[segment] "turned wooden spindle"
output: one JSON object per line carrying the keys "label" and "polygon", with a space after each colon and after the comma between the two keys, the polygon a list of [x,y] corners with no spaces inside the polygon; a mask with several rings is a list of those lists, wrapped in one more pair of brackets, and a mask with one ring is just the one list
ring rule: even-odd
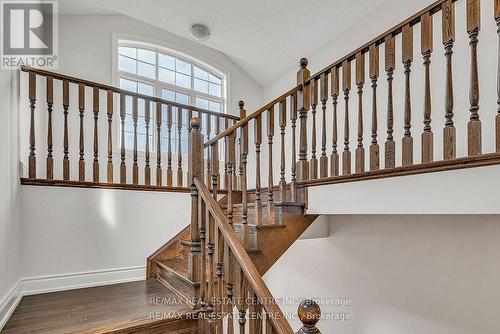
{"label": "turned wooden spindle", "polygon": [[[209,189],[211,188],[212,181],[211,176],[212,178],[211,167],[211,150],[207,148],[206,162],[207,166],[206,171],[206,184]],[[212,128],[211,130],[212,123],[210,114],[206,114],[206,121],[207,119],[206,128],[206,139],[208,142],[209,138],[210,140]]]}
{"label": "turned wooden spindle", "polygon": [[236,293],[238,296],[237,300],[235,303],[238,310],[238,314],[239,334],[245,334],[246,317],[248,306],[248,299],[244,297],[248,296],[248,284],[245,278],[244,274],[241,269],[237,269],[236,288]]}
{"label": "turned wooden spindle", "polygon": [[393,138],[394,115],[393,96],[393,76],[395,68],[396,63],[395,62],[396,53],[395,48],[395,41],[394,36],[390,35],[385,38],[385,68],[387,76],[388,89],[387,102],[387,139],[385,145],[385,168],[395,168],[395,142]]}
{"label": "turned wooden spindle", "polygon": [[226,163],[228,175],[226,179],[228,183],[227,182],[226,188],[228,193],[227,198],[227,215],[228,221],[231,225],[233,222],[233,210],[234,198],[233,187],[234,189],[233,181],[233,177],[235,162],[235,148],[234,139],[235,133],[231,132],[227,137],[227,142],[228,144],[226,152]]}
{"label": "turned wooden spindle", "polygon": [[466,6],[467,8],[467,31],[469,35],[469,42],[471,51],[470,72],[470,89],[469,93],[470,107],[470,120],[468,123],[468,155],[471,156],[480,155],[482,152],[482,127],[479,115],[479,84],[478,61],[478,37],[481,25],[480,18],[480,0],[467,0]]}
{"label": "turned wooden spindle", "polygon": [[36,92],[36,74],[31,72],[29,74],[29,93],[30,115],[30,126],[29,147],[28,172],[29,178],[36,178],[36,160],[35,149],[36,151],[35,142],[35,114]]}
{"label": "turned wooden spindle", "polygon": [[320,178],[328,177],[328,158],[326,152],[326,145],[327,141],[326,136],[326,109],[328,98],[328,77],[324,72],[320,77],[320,98],[322,106],[322,122],[321,145],[321,154],[319,167],[320,171]]}
{"label": "turned wooden spindle", "polygon": [[219,188],[218,182],[219,178],[219,160],[218,156],[219,156],[218,150],[219,144],[218,142],[213,143],[210,148],[211,154],[211,177],[212,189],[212,193],[215,199],[217,199],[217,191]]}
{"label": "turned wooden spindle", "polygon": [[[182,135],[183,119],[183,109],[179,107],[177,107],[177,135],[178,133],[177,140],[177,160],[178,164],[177,173],[177,187],[182,187],[183,185],[183,179],[182,158],[182,143],[181,139]],[[191,125],[187,125],[188,127]]]}
{"label": "turned wooden spindle", "polygon": [[201,280],[201,276],[202,268],[205,268],[201,261],[201,246],[199,225],[199,211],[198,202],[199,200],[198,191],[194,183],[194,178],[201,178],[203,174],[202,166],[203,154],[203,137],[200,132],[201,120],[197,117],[195,117],[190,120],[190,125],[192,129],[188,137],[188,173],[189,177],[187,185],[190,187],[191,195],[191,213],[190,236],[191,245],[189,254],[188,255],[188,277],[191,282],[199,283]]}
{"label": "turned wooden spindle", "polygon": [[320,331],[316,328],[316,324],[317,324],[321,317],[321,310],[318,304],[311,300],[305,300],[299,305],[298,310],[298,316],[303,325],[301,329],[296,334],[320,334]]}
{"label": "turned wooden spindle", "polygon": [[413,138],[411,132],[411,66],[413,59],[413,30],[412,25],[408,24],[403,27],[402,34],[402,62],[404,67],[405,79],[405,88],[404,111],[404,135],[402,139],[402,166],[409,166],[413,164]]}
{"label": "turned wooden spindle", "polygon": [[85,85],[81,83],[78,85],[79,91],[79,115],[80,123],[79,121],[80,126],[79,133],[79,181],[85,181],[85,172],[84,149],[84,122],[85,100]]}
{"label": "turned wooden spindle", "polygon": [[145,185],[151,185],[151,178],[150,155],[150,143],[149,139],[150,129],[151,111],[150,100],[145,100],[145,109],[144,113],[145,117],[145,130],[146,134],[145,153],[145,166],[144,173]]}
{"label": "turned wooden spindle", "polygon": [[421,50],[424,61],[424,126],[424,130],[421,137],[422,145],[422,163],[428,163],[433,161],[433,133],[431,127],[431,87],[430,72],[431,56],[433,49],[433,39],[432,35],[433,31],[433,17],[428,13],[426,13],[421,16]]}
{"label": "turned wooden spindle", "polygon": [[[198,221],[199,227],[200,253],[200,282],[198,294],[198,304],[200,311],[201,315],[204,319],[208,319],[208,310],[207,289],[208,287],[206,283],[207,281],[207,275],[206,277],[207,269],[206,267],[207,263],[207,247],[206,240],[207,232],[206,234],[207,220],[207,209],[205,201],[198,195],[199,211]],[[206,332],[207,328],[207,321],[203,321],[202,327]],[[200,121],[200,128],[201,126],[201,119]]]}
{"label": "turned wooden spindle", "polygon": [[[228,186],[229,181],[228,178],[228,161],[227,156],[229,147],[229,138],[227,135],[224,139],[224,150],[225,154],[224,171],[224,185],[225,189],[229,189]],[[224,123],[224,130],[227,130],[229,127],[229,120],[226,118],[223,119]]]}
{"label": "turned wooden spindle", "polygon": [[372,94],[372,111],[371,132],[370,159],[370,171],[375,171],[380,169],[380,150],[379,145],[377,139],[378,124],[377,95],[377,85],[379,74],[379,48],[376,44],[372,44],[369,48],[369,55],[370,59],[369,74],[371,80]]}
{"label": "turned wooden spindle", "polygon": [[349,144],[350,135],[349,132],[349,95],[351,87],[351,65],[350,61],[346,60],[342,63],[343,84],[344,100],[345,104],[344,123],[344,150],[342,156],[342,174],[347,175],[351,174],[351,154]]}
{"label": "turned wooden spindle", "polygon": [[[248,203],[247,180],[247,159],[249,151],[248,132],[248,123],[242,126],[240,135],[241,141],[241,152],[240,150],[241,158],[241,186],[240,186],[242,194],[242,224],[247,224],[248,220]],[[246,116],[246,111],[244,108],[244,101],[239,101],[240,119],[244,119]]]}
{"label": "turned wooden spindle", "polygon": [[445,49],[446,65],[445,108],[445,126],[443,129],[443,160],[456,159],[456,131],[453,120],[454,114],[454,99],[453,86],[452,63],[453,46],[455,39],[455,3],[451,0],[446,0],[442,6],[442,41]]}
{"label": "turned wooden spindle", "polygon": [[68,181],[70,178],[70,172],[69,149],[69,129],[68,120],[69,98],[69,83],[67,80],[63,80],[63,113],[64,117],[63,128],[64,128],[63,133],[63,180]]}
{"label": "turned wooden spindle", "polygon": [[162,142],[162,137],[161,132],[162,126],[162,122],[163,114],[162,116],[163,107],[161,102],[156,102],[156,137],[157,135],[156,142],[157,165],[156,172],[156,185],[161,187],[162,183],[162,178],[163,178],[161,162],[162,162],[162,158],[161,154],[162,148],[161,144]]}
{"label": "turned wooden spindle", "polygon": [[249,295],[249,333],[261,333],[262,329],[261,309],[261,305],[259,304],[258,299],[254,292],[250,292]]}
{"label": "turned wooden spindle", "polygon": [[311,81],[310,87],[311,91],[310,95],[312,116],[312,123],[311,146],[311,157],[309,165],[310,165],[310,174],[309,172],[310,179],[317,179],[318,175],[318,161],[316,155],[317,141],[316,118],[316,114],[317,110],[316,110],[318,102],[318,90],[319,82],[316,78]]}
{"label": "turned wooden spindle", "polygon": [[[235,190],[239,190],[238,176],[237,169],[238,163],[237,159],[239,156],[237,153],[238,146],[237,145],[237,136],[238,132],[235,131],[232,136],[233,144],[235,148],[233,152],[233,172],[232,177],[233,181],[232,182],[234,191]],[[232,126],[236,125],[237,121],[238,120],[232,119],[230,122],[230,126]]]}
{"label": "turned wooden spindle", "polygon": [[357,143],[357,147],[355,153],[355,167],[356,173],[360,173],[365,171],[365,150],[363,144],[363,89],[365,82],[365,54],[359,51],[356,55],[356,83],[358,91],[358,120]]}
{"label": "turned wooden spindle", "polygon": [[339,176],[339,165],[338,142],[338,114],[337,110],[338,104],[338,98],[340,94],[340,83],[339,68],[334,66],[331,71],[331,92],[333,108],[332,123],[332,153],[330,159],[330,176]]}
{"label": "turned wooden spindle", "polygon": [[233,334],[234,332],[234,283],[235,269],[234,256],[232,253],[231,249],[228,249],[227,254],[227,260],[224,273],[225,275],[226,288],[227,312],[227,327],[226,334]]}
{"label": "turned wooden spindle", "polygon": [[262,139],[262,116],[259,114],[254,120],[254,135],[256,159],[256,164],[255,197],[255,224],[258,225],[262,224],[262,212],[261,189],[261,177],[260,164],[261,162],[260,155]]}
{"label": "turned wooden spindle", "polygon": [[294,203],[297,199],[297,164],[296,141],[296,123],[298,114],[297,107],[297,94],[295,93],[290,96],[290,116],[292,131],[291,137],[292,142],[291,151],[291,173],[290,192],[291,196],[290,200]]}
{"label": "turned wooden spindle", "polygon": [[[207,275],[208,279],[207,290],[206,297],[207,295],[207,311],[209,319],[211,324],[215,325],[214,319],[215,313],[215,305],[216,301],[215,297],[215,273],[216,269],[214,268],[215,264],[214,258],[215,252],[215,239],[216,241],[215,228],[216,230],[214,217],[210,214],[209,210],[206,210],[208,226],[207,231],[207,255],[208,259],[207,264]],[[211,327],[211,333],[217,333]]]}
{"label": "turned wooden spindle", "polygon": [[286,117],[286,100],[279,101],[279,122],[281,139],[280,162],[280,180],[279,184],[280,198],[281,202],[286,202],[286,181],[285,176],[286,162],[285,157],[286,159],[285,148],[285,134],[287,121]]}
{"label": "turned wooden spindle", "polygon": [[172,188],[173,184],[173,179],[172,158],[173,154],[172,141],[172,136],[173,116],[173,112],[172,107],[169,103],[167,106],[167,112],[166,116],[167,120],[167,186]]}
{"label": "turned wooden spindle", "polygon": [[112,132],[113,110],[113,90],[107,90],[107,114],[108,126],[107,147],[108,151],[107,162],[107,183],[114,183],[113,168],[113,141]]}
{"label": "turned wooden spindle", "polygon": [[133,171],[132,169],[133,183],[134,185],[138,185],[139,181],[138,155],[138,131],[137,133],[138,127],[138,98],[134,96],[132,102],[132,110],[133,132]]}
{"label": "turned wooden spindle", "polygon": [[99,88],[95,87],[93,89],[93,109],[94,121],[93,144],[94,157],[93,162],[93,182],[99,182],[99,168],[98,149],[99,145],[98,144],[98,126],[99,104],[99,95],[100,93]]}
{"label": "turned wooden spindle", "polygon": [[121,139],[120,150],[121,154],[120,173],[120,183],[123,184],[127,183],[126,172],[126,161],[125,163],[126,156],[125,133],[125,128],[126,106],[126,95],[122,93],[120,95],[120,110],[121,132]]}
{"label": "turned wooden spindle", "polygon": [[53,134],[52,123],[53,101],[53,79],[51,76],[47,76],[46,81],[46,98],[48,115],[47,116],[47,147],[46,170],[46,178],[50,180],[53,179]]}
{"label": "turned wooden spindle", "polygon": [[274,106],[267,110],[267,126],[268,148],[268,195],[267,212],[267,216],[268,224],[275,224],[275,210],[273,194],[273,187],[274,183],[273,176],[273,148],[274,126]]}
{"label": "turned wooden spindle", "polygon": [[[212,155],[212,159],[217,159],[217,166],[218,170],[215,173],[215,174],[217,177],[217,185],[218,189],[221,189],[221,179],[219,169],[220,167],[219,146],[218,146],[217,151],[217,155],[215,156]],[[215,119],[216,120],[215,127],[215,133],[216,135],[220,134],[221,130],[221,121],[219,116],[216,116]],[[220,145],[220,141],[216,143],[218,144],[216,145]],[[214,172],[212,172],[213,173],[214,175]]]}
{"label": "turned wooden spindle", "polygon": [[309,84],[304,83],[310,76],[310,72],[307,68],[308,62],[306,58],[301,58],[300,63],[301,68],[297,74],[297,85],[301,85],[301,89],[296,92],[297,96],[297,107],[299,115],[300,126],[299,135],[299,160],[297,164],[297,177],[299,181],[308,180],[309,178],[309,164],[307,158],[307,112],[310,106],[310,91]]}

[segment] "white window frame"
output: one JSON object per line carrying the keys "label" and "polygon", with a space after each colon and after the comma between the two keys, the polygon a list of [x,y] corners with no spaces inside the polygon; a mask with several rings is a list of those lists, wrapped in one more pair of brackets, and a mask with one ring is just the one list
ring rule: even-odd
{"label": "white window frame", "polygon": [[[153,93],[155,97],[162,98],[162,91],[165,89],[188,95],[189,97],[189,105],[196,106],[196,97],[220,103],[221,107],[220,113],[227,114],[227,102],[229,98],[228,80],[229,76],[226,71],[209,64],[202,60],[168,46],[164,46],[162,42],[149,40],[140,37],[120,34],[113,34],[113,57],[112,61],[113,65],[113,84],[119,88],[120,78],[150,85],[153,87]],[[152,79],[124,71],[120,71],[118,65],[119,47],[130,47],[148,50],[156,52],[156,59],[155,72],[156,79]],[[164,82],[158,80],[159,58],[158,53],[162,53],[174,57],[191,64],[191,89]],[[194,90],[194,65],[205,71],[221,79],[221,96],[220,98]],[[155,113],[152,112],[150,152],[156,154],[156,146],[157,134],[155,124]],[[121,140],[121,124],[117,124],[116,138],[118,144]],[[172,152],[174,156],[177,154],[177,141],[172,137]],[[138,149],[138,153],[142,156],[146,153],[143,149]],[[172,133],[178,130],[173,125]],[[127,149],[127,154],[131,153],[133,149]],[[119,145],[114,145],[115,148],[119,151]],[[184,155],[188,152],[181,152]]]}

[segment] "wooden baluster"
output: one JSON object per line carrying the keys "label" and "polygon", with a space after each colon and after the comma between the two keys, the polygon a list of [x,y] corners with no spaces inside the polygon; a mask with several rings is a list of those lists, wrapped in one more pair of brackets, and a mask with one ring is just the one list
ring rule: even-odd
{"label": "wooden baluster", "polygon": [[257,296],[253,292],[249,292],[249,333],[261,334],[262,330],[262,326],[261,319],[259,315],[260,311],[261,311],[261,307],[258,302]]}
{"label": "wooden baluster", "polygon": [[310,91],[309,84],[305,85],[305,81],[310,78],[310,72],[307,68],[308,61],[304,57],[300,61],[301,68],[297,74],[297,85],[303,85],[301,89],[297,91],[297,107],[299,114],[300,125],[299,138],[299,160],[297,165],[298,181],[309,180],[309,164],[307,158],[307,114],[310,104]]}
{"label": "wooden baluster", "polygon": [[194,185],[194,179],[202,177],[202,167],[203,152],[203,137],[199,131],[200,129],[201,121],[195,116],[190,122],[192,129],[188,137],[189,153],[188,152],[189,159],[188,166],[189,170],[188,174],[190,178],[188,181],[188,185],[191,191],[191,218],[190,233],[191,247],[188,259],[188,277],[191,282],[197,283],[201,282],[201,274],[202,268],[205,269],[204,262],[202,266],[200,255],[201,247],[199,224],[199,209],[198,205],[199,198],[197,189]]}
{"label": "wooden baluster", "polygon": [[286,114],[286,100],[282,100],[279,104],[279,122],[281,138],[280,164],[280,183],[279,181],[280,198],[281,202],[286,202],[286,185],[285,172],[286,166],[285,155],[286,157],[285,150],[285,139],[286,121],[287,123]]}
{"label": "wooden baluster", "polygon": [[290,96],[290,115],[292,131],[291,164],[291,176],[290,189],[291,199],[290,197],[291,202],[296,202],[297,198],[297,186],[296,179],[297,173],[296,166],[297,168],[296,149],[296,124],[298,111],[297,113],[297,96],[295,92],[294,94]]}
{"label": "wooden baluster", "polygon": [[107,94],[107,105],[108,127],[108,136],[107,140],[108,144],[107,146],[108,150],[107,171],[107,182],[112,184],[114,179],[113,174],[113,157],[112,132],[113,110],[113,91],[108,89]]}
{"label": "wooden baluster", "polygon": [[[228,183],[229,185],[228,174],[228,151],[229,141],[228,143],[229,138],[227,135],[224,140],[224,150],[225,154],[224,169],[224,185],[225,189],[229,190]],[[227,130],[229,127],[229,123],[228,118],[224,118],[224,130]]]}
{"label": "wooden baluster", "polygon": [[453,48],[455,37],[455,6],[452,0],[448,0],[442,4],[442,32],[443,44],[445,49],[446,65],[446,79],[445,102],[445,126],[443,130],[443,156],[444,160],[452,159],[456,159],[456,130],[454,126],[453,115],[454,117],[454,101],[452,67],[452,60]]}
{"label": "wooden baluster", "polygon": [[[232,183],[234,191],[235,190],[239,190],[239,186],[237,174],[236,169],[238,162],[237,157],[239,157],[238,153],[237,155],[237,150],[238,148],[236,144],[237,140],[237,132],[234,132],[232,139],[233,139],[234,150],[233,153],[233,173],[232,177],[233,179]],[[237,122],[237,121],[233,119],[232,121],[232,125],[230,126],[234,126]]]}
{"label": "wooden baluster", "polygon": [[267,130],[269,159],[268,160],[268,193],[267,214],[268,224],[275,224],[275,208],[273,196],[274,187],[273,168],[273,147],[274,125],[274,106],[267,111]]}
{"label": "wooden baluster", "polygon": [[356,81],[358,92],[358,136],[357,140],[358,144],[355,152],[356,158],[355,164],[356,173],[360,173],[365,171],[365,150],[363,146],[363,89],[365,81],[365,58],[364,53],[358,52],[356,55]]}
{"label": "wooden baluster", "polygon": [[172,158],[172,136],[173,114],[172,105],[167,105],[167,140],[168,140],[167,145],[167,184],[168,188],[173,186],[173,181]]}
{"label": "wooden baluster", "polygon": [[248,284],[242,271],[240,268],[238,268],[236,278],[236,291],[238,298],[235,304],[238,310],[238,314],[239,332],[241,334],[245,334],[246,315],[248,307],[247,299],[246,297],[248,294]]}
{"label": "wooden baluster", "polygon": [[470,90],[469,94],[470,104],[470,120],[468,124],[468,156],[480,155],[482,152],[482,127],[479,115],[479,85],[478,62],[478,54],[477,50],[478,42],[478,37],[481,25],[480,20],[480,0],[467,0],[467,31],[469,35],[471,51]]}
{"label": "wooden baluster", "polygon": [[163,108],[161,102],[156,102],[156,124],[157,142],[156,149],[157,157],[156,180],[156,185],[161,187],[162,183],[162,168],[161,163],[162,159],[161,156],[162,148],[161,144],[162,140],[161,130],[162,126],[162,112]]}
{"label": "wooden baluster", "polygon": [[313,79],[310,85],[311,91],[311,99],[312,121],[312,129],[311,146],[312,152],[310,162],[310,174],[309,172],[310,179],[317,179],[318,175],[318,161],[316,157],[316,144],[317,140],[316,121],[316,110],[318,102],[318,86],[319,81],[317,79]]}
{"label": "wooden baluster", "polygon": [[[217,333],[223,333],[223,327],[224,305],[224,297],[225,299],[224,290],[225,286],[224,281],[224,238],[222,234],[218,228],[216,228],[216,258],[216,270],[217,280],[216,297],[219,302],[217,306],[217,311],[219,318],[216,324]],[[215,194],[217,190],[217,187],[213,188]],[[213,146],[217,146],[216,142]]]}
{"label": "wooden baluster", "polygon": [[322,151],[320,159],[320,178],[328,177],[328,158],[326,152],[326,108],[328,97],[328,76],[323,73],[320,77],[320,97],[322,105],[322,132],[321,139],[322,137],[321,146],[321,151]]}
{"label": "wooden baluster", "polygon": [[393,106],[393,75],[395,68],[395,41],[393,36],[390,35],[385,38],[385,68],[387,76],[388,88],[387,117],[387,140],[385,144],[385,168],[395,168],[395,142],[393,138],[394,113]]}
{"label": "wooden baluster", "polygon": [[145,153],[145,185],[151,185],[151,177],[150,156],[150,150],[149,133],[150,125],[151,113],[150,100],[145,100],[145,130],[146,134]]}
{"label": "wooden baluster", "polygon": [[338,176],[340,172],[339,171],[339,164],[338,143],[337,145],[338,137],[338,114],[337,110],[338,104],[338,98],[340,94],[340,83],[339,68],[334,66],[331,71],[331,92],[333,109],[332,122],[332,152],[330,160],[330,176]]}
{"label": "wooden baluster", "polygon": [[207,209],[206,214],[208,218],[208,243],[207,247],[208,263],[207,261],[208,267],[207,273],[208,279],[207,297],[208,299],[207,311],[209,315],[210,322],[213,323],[215,319],[215,300],[214,277],[215,272],[214,268],[215,260],[214,262],[215,246],[215,242],[216,238],[215,233],[215,222],[214,218]]}
{"label": "wooden baluster", "polygon": [[[206,183],[208,188],[210,189],[212,184],[211,180],[212,176],[211,167],[211,155],[210,157],[211,151],[209,148],[207,151],[207,159],[206,164],[207,162],[206,177]],[[210,138],[211,134],[211,116],[210,114],[206,114],[207,123],[206,128],[206,138],[207,142]]]}
{"label": "wooden baluster", "polygon": [[[198,212],[199,235],[200,245],[200,273],[199,298],[198,298],[203,319],[201,324],[203,332],[207,332],[208,326],[207,327],[208,313],[208,302],[207,279],[206,275],[207,269],[207,259],[206,230],[207,210],[206,205],[203,199],[198,195],[198,201],[199,205]],[[200,128],[201,126],[201,119],[200,121]],[[187,126],[190,128],[192,126]],[[199,152],[202,154],[202,151]],[[202,172],[202,169],[199,170]],[[201,162],[201,158],[199,161]]]}
{"label": "wooden baluster", "polygon": [[[221,189],[221,185],[219,168],[220,168],[219,155],[221,141],[218,141],[217,144],[218,148],[217,149],[217,157],[216,155],[217,162],[217,166],[218,170],[216,171],[215,175],[217,175],[217,189]],[[215,131],[217,136],[221,131],[220,124],[220,117],[218,116],[215,117],[216,121],[216,127]],[[212,159],[214,159],[214,156],[212,156]]]}
{"label": "wooden baluster", "polygon": [[217,191],[219,188],[218,184],[219,176],[219,171],[218,146],[219,146],[217,141],[216,143],[212,144],[211,147],[211,170],[212,188],[212,192],[214,196],[215,199],[217,199]]}
{"label": "wooden baluster", "polygon": [[424,131],[421,138],[422,144],[422,163],[428,163],[433,161],[433,134],[431,130],[431,97],[430,74],[431,55],[433,50],[433,39],[432,35],[433,27],[433,17],[428,13],[421,15],[421,50],[424,60],[425,77],[424,80]]}
{"label": "wooden baluster", "polygon": [[369,67],[371,83],[372,91],[372,122],[371,126],[372,130],[371,132],[370,159],[370,171],[374,171],[379,170],[380,166],[380,151],[377,139],[378,124],[377,105],[377,83],[379,75],[379,49],[376,44],[372,44],[369,48],[370,64],[370,69]]}
{"label": "wooden baluster", "polygon": [[314,301],[310,300],[305,300],[299,305],[298,310],[298,316],[300,320],[303,324],[303,327],[296,334],[321,334],[319,330],[316,327],[317,322],[321,319],[321,312],[320,308]]}
{"label": "wooden baluster", "polygon": [[413,138],[411,134],[411,88],[410,84],[411,66],[413,59],[413,27],[409,24],[403,27],[402,36],[402,61],[404,66],[405,80],[405,98],[404,121],[404,135],[402,141],[402,166],[409,166],[413,164]]}
{"label": "wooden baluster", "polygon": [[[248,214],[248,203],[247,180],[247,158],[249,150],[248,135],[248,123],[242,126],[240,131],[241,143],[241,178],[242,204],[242,224],[247,224]],[[239,100],[240,115],[240,119],[244,119],[246,116],[246,111],[244,108],[244,102]]]}
{"label": "wooden baluster", "polygon": [[36,92],[36,74],[31,72],[29,74],[29,91],[30,113],[30,129],[29,144],[30,142],[29,149],[28,170],[29,178],[36,178],[36,172],[35,137],[36,139],[35,132],[35,114]]}
{"label": "wooden baluster", "polygon": [[234,334],[234,322],[233,318],[234,310],[233,298],[234,294],[234,278],[235,272],[234,274],[235,269],[234,256],[231,250],[226,245],[226,253],[225,257],[226,261],[225,268],[226,287],[227,307],[228,316],[227,323],[227,334]]}
{"label": "wooden baluster", "polygon": [[182,148],[181,144],[182,128],[183,122],[182,117],[183,113],[183,109],[178,107],[177,110],[177,129],[178,133],[177,144],[178,144],[177,149],[178,166],[177,173],[177,187],[182,187],[183,185],[183,180],[182,159]]}
{"label": "wooden baluster", "polygon": [[85,172],[84,149],[84,124],[83,120],[85,107],[85,85],[81,83],[79,85],[79,116],[80,120],[79,145],[79,181],[85,181]]}
{"label": "wooden baluster", "polygon": [[347,60],[342,63],[343,75],[343,86],[345,106],[344,131],[344,149],[342,157],[343,163],[343,175],[351,174],[351,154],[349,146],[349,95],[351,87],[351,63]]}
{"label": "wooden baluster", "polygon": [[137,134],[138,116],[138,98],[134,96],[133,98],[132,109],[133,131],[133,184],[136,185],[139,183],[139,179],[138,158],[138,138]]}
{"label": "wooden baluster", "polygon": [[47,76],[46,81],[46,95],[48,116],[47,133],[47,148],[46,171],[46,175],[47,179],[52,180],[53,178],[53,134],[52,123],[53,101],[53,79],[51,76]]}
{"label": "wooden baluster", "polygon": [[126,95],[122,93],[120,95],[120,108],[121,130],[121,143],[120,147],[121,151],[120,176],[120,182],[121,184],[125,184],[127,183],[126,174],[126,165],[125,160],[126,156],[125,133],[125,128],[126,106]]}
{"label": "wooden baluster", "polygon": [[499,40],[497,59],[497,106],[498,104],[497,110],[497,114],[495,119],[496,137],[496,152],[500,154],[500,0],[495,0],[494,5],[494,15],[497,26],[497,32]]}
{"label": "wooden baluster", "polygon": [[226,140],[228,144],[226,152],[226,164],[228,173],[228,177],[225,179],[228,181],[227,186],[228,195],[227,196],[227,215],[229,224],[233,224],[233,207],[234,201],[233,196],[234,198],[233,189],[233,177],[235,161],[234,162],[235,150],[234,139],[235,133],[233,132],[228,135]]}
{"label": "wooden baluster", "polygon": [[93,182],[99,182],[99,171],[98,148],[98,125],[99,103],[99,90],[96,86],[93,89],[93,101],[94,123],[94,134],[93,138],[94,142],[93,143],[94,154],[93,167]]}
{"label": "wooden baluster", "polygon": [[266,314],[266,319],[267,319],[265,323],[265,333],[268,334],[274,334],[275,332],[273,328],[272,323],[270,319],[271,319],[272,315]]}
{"label": "wooden baluster", "polygon": [[68,120],[69,98],[69,83],[67,80],[63,80],[63,106],[64,124],[63,126],[64,130],[63,137],[63,180],[70,180],[70,172],[69,149],[69,145]]}
{"label": "wooden baluster", "polygon": [[256,179],[255,184],[256,188],[255,193],[255,225],[262,225],[262,212],[261,189],[260,161],[260,148],[262,141],[262,117],[260,113],[254,120],[254,132],[255,130],[254,138],[255,142],[256,162]]}

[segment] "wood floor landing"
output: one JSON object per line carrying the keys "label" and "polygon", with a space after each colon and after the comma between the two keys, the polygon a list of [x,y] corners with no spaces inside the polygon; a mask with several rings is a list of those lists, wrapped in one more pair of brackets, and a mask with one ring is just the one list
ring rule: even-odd
{"label": "wood floor landing", "polygon": [[[20,303],[2,331],[1,334],[44,333],[182,333],[196,333],[196,321],[184,319],[189,310],[174,294],[164,287],[156,280],[151,279],[142,281],[44,294],[23,297]],[[181,314],[184,318],[175,318]]]}

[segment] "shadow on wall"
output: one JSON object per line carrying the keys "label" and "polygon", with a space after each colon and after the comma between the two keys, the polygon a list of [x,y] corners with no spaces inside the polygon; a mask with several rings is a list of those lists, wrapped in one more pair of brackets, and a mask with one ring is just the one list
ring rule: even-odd
{"label": "shadow on wall", "polygon": [[[266,280],[274,296],[312,296],[326,301],[338,298],[350,298],[352,306],[322,306],[323,314],[348,313],[352,319],[344,322],[322,319],[318,327],[325,333],[389,333],[492,334],[498,332],[497,320],[500,316],[497,301],[500,297],[500,267],[497,262],[500,249],[500,218],[495,215],[353,215],[349,216],[330,216],[330,237],[322,239],[297,241],[266,275]],[[284,312],[293,312],[297,305],[284,305]],[[292,277],[295,279],[283,281],[282,277]],[[299,323],[292,323],[298,329]]]}

